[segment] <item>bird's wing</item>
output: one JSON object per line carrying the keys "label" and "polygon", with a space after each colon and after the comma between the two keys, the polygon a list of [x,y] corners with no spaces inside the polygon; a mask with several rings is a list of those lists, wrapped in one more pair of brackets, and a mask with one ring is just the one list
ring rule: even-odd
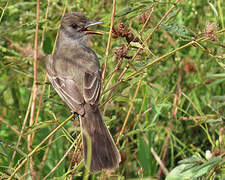
{"label": "bird's wing", "polygon": [[[47,73],[50,81],[53,86],[59,95],[71,109],[81,115],[85,114],[84,113],[83,104],[84,104],[84,100],[81,93],[80,93],[79,89],[76,84],[76,83],[73,79],[61,77],[56,74],[53,67],[51,66],[51,62],[49,66],[49,64],[46,64]],[[52,59],[52,57],[48,57],[51,58],[50,62]]]}
{"label": "bird's wing", "polygon": [[93,105],[97,105],[99,101],[101,90],[101,73],[100,68],[97,73],[93,73],[85,72],[84,76],[83,93],[84,98],[85,102],[90,104]]}

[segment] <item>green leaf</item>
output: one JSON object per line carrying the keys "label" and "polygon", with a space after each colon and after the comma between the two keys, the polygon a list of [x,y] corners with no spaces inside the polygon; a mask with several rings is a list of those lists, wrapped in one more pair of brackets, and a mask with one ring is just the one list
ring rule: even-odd
{"label": "green leaf", "polygon": [[200,166],[196,168],[195,166],[193,169],[194,170],[191,170],[194,174],[190,177],[195,178],[196,178],[200,177],[204,175],[212,169],[213,168],[209,165],[202,164],[201,166],[200,164]]}
{"label": "green leaf", "polygon": [[130,7],[126,8],[118,12],[115,16],[118,17],[126,15],[131,12],[132,12],[132,8],[128,8]]}
{"label": "green leaf", "polygon": [[145,7],[145,5],[141,5],[133,8],[128,7],[120,11],[116,14],[116,17],[118,17],[126,15],[130,13],[138,10],[144,7]]}
{"label": "green leaf", "polygon": [[44,41],[43,46],[43,52],[46,54],[51,54],[52,52],[53,47],[51,38],[47,36]]}
{"label": "green leaf", "polygon": [[131,44],[130,42],[131,46],[139,48],[143,48],[143,46],[138,42],[131,42]]}
{"label": "green leaf", "polygon": [[205,77],[210,78],[225,78],[225,73],[219,73],[217,74],[207,74],[207,76]]}
{"label": "green leaf", "polygon": [[175,24],[162,24],[162,27],[168,32],[172,34],[180,36],[185,36],[183,37],[187,36],[191,36],[190,35],[189,31],[184,27],[186,26]]}
{"label": "green leaf", "polygon": [[193,156],[189,158],[184,159],[179,161],[179,164],[188,164],[195,163],[193,164],[198,163],[202,163],[202,159],[199,157],[195,155],[196,156]]}
{"label": "green leaf", "polygon": [[9,158],[9,156],[7,152],[7,151],[3,145],[2,141],[1,143],[0,141],[0,155],[2,155]]}
{"label": "green leaf", "polygon": [[225,78],[221,78],[223,79],[220,79],[213,81],[209,84],[206,86],[212,86],[222,83],[224,80],[225,82]]}
{"label": "green leaf", "polygon": [[215,6],[210,2],[208,1],[209,4],[215,15],[218,16],[218,13]]}
{"label": "green leaf", "polygon": [[150,151],[150,147],[146,143],[141,135],[140,137],[139,135],[138,140],[139,145],[138,152],[138,158],[143,169],[145,175],[148,176],[150,175],[150,156],[151,152]]}
{"label": "green leaf", "polygon": [[[189,165],[183,164],[181,165],[180,165],[176,167],[167,175],[166,180],[181,180],[181,179],[185,180],[185,177],[184,177],[181,175],[182,171]],[[187,180],[188,178],[189,177],[186,178]]]}
{"label": "green leaf", "polygon": [[213,100],[221,101],[225,101],[225,96],[213,96],[212,99]]}
{"label": "green leaf", "polygon": [[170,172],[166,178],[166,180],[170,180],[187,179],[195,179],[200,177],[208,173],[209,171],[217,166],[224,161],[221,157],[216,157],[212,158],[204,163],[198,164],[201,162],[201,158],[197,157],[198,156],[194,156],[190,158],[188,158],[179,162],[185,163],[186,164],[182,164],[176,167]]}
{"label": "green leaf", "polygon": [[129,102],[129,98],[120,96],[119,95],[116,99],[116,101],[121,102]]}
{"label": "green leaf", "polygon": [[206,123],[211,123],[222,122],[224,121],[220,118],[216,119],[210,119],[206,120]]}

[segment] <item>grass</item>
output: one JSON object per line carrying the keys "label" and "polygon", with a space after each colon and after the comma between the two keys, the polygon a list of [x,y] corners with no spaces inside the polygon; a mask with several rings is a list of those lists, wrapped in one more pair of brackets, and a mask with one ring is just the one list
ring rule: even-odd
{"label": "grass", "polygon": [[[26,1],[22,0],[12,1],[3,0],[0,5],[0,32],[1,36],[0,47],[0,129],[0,179],[128,179],[223,179],[225,175],[225,131],[224,127],[225,115],[225,45],[225,26],[224,15],[225,9],[221,0],[216,1],[192,0],[128,1],[75,1],[68,0],[62,1],[42,1],[38,7],[38,1]],[[85,173],[79,125],[79,120],[73,120],[69,109],[63,103],[47,80],[44,63],[46,56],[54,51],[55,41],[61,18],[64,12],[82,11],[89,19],[104,21],[103,25],[99,26],[98,30],[104,33],[103,37],[95,36],[91,38],[90,44],[99,58],[103,70],[102,95],[100,103],[100,109],[120,151],[122,159],[119,169],[111,173],[105,172],[93,175]]]}

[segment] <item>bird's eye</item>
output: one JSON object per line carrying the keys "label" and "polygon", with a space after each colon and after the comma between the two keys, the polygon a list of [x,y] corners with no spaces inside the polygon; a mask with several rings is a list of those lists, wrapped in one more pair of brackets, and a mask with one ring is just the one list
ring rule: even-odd
{"label": "bird's eye", "polygon": [[77,29],[78,25],[77,24],[73,24],[71,25],[73,29]]}

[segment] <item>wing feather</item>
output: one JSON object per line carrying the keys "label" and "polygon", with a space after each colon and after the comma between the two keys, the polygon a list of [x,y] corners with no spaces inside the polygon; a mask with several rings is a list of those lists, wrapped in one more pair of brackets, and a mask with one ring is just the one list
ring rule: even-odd
{"label": "wing feather", "polygon": [[101,88],[101,81],[100,77],[101,77],[100,73],[98,74],[93,74],[85,72],[84,81],[83,90],[83,94],[85,101],[86,102],[91,104],[92,105],[97,105],[99,100]]}
{"label": "wing feather", "polygon": [[47,74],[50,81],[53,86],[59,95],[68,106],[74,111],[81,115],[85,114],[84,113],[83,104],[84,104],[84,100],[82,95],[74,80],[69,78],[64,78],[57,76],[52,65],[53,60],[52,56],[50,56],[46,64]]}

